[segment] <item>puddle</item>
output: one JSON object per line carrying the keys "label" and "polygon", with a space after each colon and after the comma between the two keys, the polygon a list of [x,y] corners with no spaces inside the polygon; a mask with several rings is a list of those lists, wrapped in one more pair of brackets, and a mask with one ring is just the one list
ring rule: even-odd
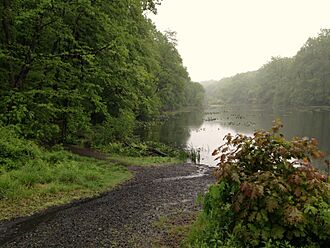
{"label": "puddle", "polygon": [[168,181],[181,180],[186,179],[199,178],[205,176],[211,169],[212,168],[206,165],[199,165],[197,171],[189,175],[185,176],[180,176],[165,178],[161,178],[153,180],[153,182],[161,182]]}

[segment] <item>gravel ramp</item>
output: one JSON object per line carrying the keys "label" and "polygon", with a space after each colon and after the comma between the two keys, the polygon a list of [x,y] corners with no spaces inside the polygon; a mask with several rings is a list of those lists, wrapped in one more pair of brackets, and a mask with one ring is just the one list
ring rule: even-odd
{"label": "gravel ramp", "polygon": [[198,193],[204,193],[210,184],[215,182],[210,167],[201,165],[185,164],[159,167],[129,167],[135,174],[134,179],[95,199],[84,200],[30,217],[7,222],[0,223],[0,247],[7,247],[105,247],[154,247],[153,239],[157,235],[157,231],[152,224],[162,216],[171,214],[179,209],[183,211],[195,211],[200,207],[195,204]]}

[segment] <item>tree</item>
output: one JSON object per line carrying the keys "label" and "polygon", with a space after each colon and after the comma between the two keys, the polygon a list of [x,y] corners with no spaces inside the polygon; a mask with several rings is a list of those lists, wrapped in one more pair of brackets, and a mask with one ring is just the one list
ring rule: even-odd
{"label": "tree", "polygon": [[120,130],[115,128],[123,121],[127,122],[127,133],[131,133],[136,120],[147,120],[162,110],[180,107],[185,104],[185,84],[191,82],[176,47],[164,35],[160,33],[145,15],[145,11],[156,12],[156,6],[162,1],[142,0],[117,0],[109,2],[104,0],[60,1],[45,0],[35,1],[6,0],[0,3],[0,11],[2,22],[0,26],[0,120],[6,125],[15,125],[17,130],[26,137],[36,139],[50,144],[72,142],[92,138],[94,132],[99,131],[101,126],[110,128],[117,135],[111,134],[111,137],[127,136]]}
{"label": "tree", "polygon": [[221,101],[227,103],[251,103],[275,105],[329,105],[330,74],[328,70],[330,63],[330,31],[324,28],[316,38],[309,38],[305,44],[293,58],[286,58],[274,57],[257,71],[253,72],[242,73],[226,79],[220,80],[220,82],[209,87],[210,97],[213,101]]}

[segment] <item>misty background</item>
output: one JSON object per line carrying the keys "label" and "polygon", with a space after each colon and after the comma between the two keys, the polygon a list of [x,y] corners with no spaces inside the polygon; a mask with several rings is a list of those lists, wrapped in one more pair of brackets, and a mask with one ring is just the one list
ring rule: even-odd
{"label": "misty background", "polygon": [[330,17],[328,11],[330,7],[330,2],[326,0],[292,0],[288,1],[282,0],[248,0],[235,0],[231,1],[219,0],[164,0],[158,8],[158,14],[149,16],[161,31],[170,30],[177,32],[178,45],[177,47],[183,59],[183,63],[187,68],[192,80],[201,81],[213,79],[217,80],[239,73],[257,69],[270,60],[272,56],[291,57],[296,53],[309,37],[317,36],[321,28],[328,28]]}

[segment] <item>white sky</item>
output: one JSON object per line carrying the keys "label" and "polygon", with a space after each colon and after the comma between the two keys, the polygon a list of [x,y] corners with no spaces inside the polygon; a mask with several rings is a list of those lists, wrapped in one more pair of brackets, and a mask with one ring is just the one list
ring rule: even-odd
{"label": "white sky", "polygon": [[273,56],[292,57],[309,38],[317,35],[321,28],[330,28],[330,0],[163,0],[162,5],[158,7],[158,14],[154,16],[149,16],[155,23],[159,30],[164,31],[169,29],[178,33],[178,49],[183,59],[184,64],[187,68],[192,80],[199,81],[214,79],[218,80],[224,77],[238,73],[257,69],[269,60]]}

